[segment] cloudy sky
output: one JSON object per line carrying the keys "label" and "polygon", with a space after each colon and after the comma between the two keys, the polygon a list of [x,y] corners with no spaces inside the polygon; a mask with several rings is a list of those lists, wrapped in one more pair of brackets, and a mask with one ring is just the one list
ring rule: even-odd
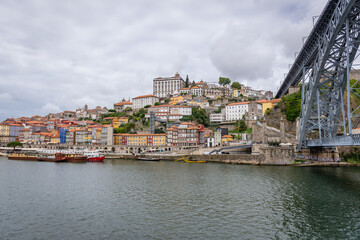
{"label": "cloudy sky", "polygon": [[98,105],[112,108],[113,103],[125,98],[152,93],[152,78],[172,76],[178,71],[183,78],[189,75],[190,80],[216,82],[220,76],[228,77],[233,81],[237,81],[257,89],[267,89],[275,91],[294,58],[294,53],[300,49],[303,36],[307,36],[313,25],[312,17],[320,14],[326,3],[326,0],[245,0],[151,0],[64,0],[60,1],[42,0],[1,0],[0,8],[0,121],[10,117],[31,116],[37,114],[43,115],[68,110],[74,110],[87,104],[92,108]]}

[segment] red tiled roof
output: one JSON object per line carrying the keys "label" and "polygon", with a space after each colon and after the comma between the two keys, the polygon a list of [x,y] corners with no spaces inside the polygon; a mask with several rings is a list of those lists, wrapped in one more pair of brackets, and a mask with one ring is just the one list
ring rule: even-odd
{"label": "red tiled roof", "polygon": [[240,102],[236,103],[232,103],[227,105],[228,106],[232,106],[239,105],[248,104],[251,102]]}
{"label": "red tiled roof", "polygon": [[116,106],[130,105],[131,105],[133,104],[129,101],[124,101],[126,102],[120,102],[113,104]]}
{"label": "red tiled roof", "polygon": [[148,95],[144,95],[133,98],[134,99],[144,98],[149,97],[157,97],[151,94]]}

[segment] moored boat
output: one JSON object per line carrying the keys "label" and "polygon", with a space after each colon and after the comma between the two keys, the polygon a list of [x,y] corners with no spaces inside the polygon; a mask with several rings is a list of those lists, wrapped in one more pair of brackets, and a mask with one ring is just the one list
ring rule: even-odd
{"label": "moored boat", "polygon": [[86,157],[87,155],[87,161],[90,162],[104,162],[105,156],[100,156],[99,151],[95,150],[87,150],[83,153]]}
{"label": "moored boat", "polygon": [[24,153],[12,153],[7,156],[9,160],[20,160],[35,161],[37,160],[37,156],[36,154]]}
{"label": "moored boat", "polygon": [[184,162],[189,163],[206,163],[206,160],[196,160],[186,159],[188,160],[184,160]]}
{"label": "moored boat", "polygon": [[98,156],[100,157],[88,157],[87,160],[89,162],[104,162],[105,156],[100,156],[102,157]]}
{"label": "moored boat", "polygon": [[55,162],[65,162],[67,161],[65,156],[63,155],[65,154],[58,153],[51,155],[47,155],[43,154],[38,156],[37,159],[38,161]]}
{"label": "moored boat", "polygon": [[83,163],[87,162],[87,159],[88,157],[84,155],[80,154],[65,154],[65,158],[67,162],[78,163]]}

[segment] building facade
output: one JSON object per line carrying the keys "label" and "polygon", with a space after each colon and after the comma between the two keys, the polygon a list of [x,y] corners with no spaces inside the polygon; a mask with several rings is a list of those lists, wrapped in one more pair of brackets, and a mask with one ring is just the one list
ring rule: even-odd
{"label": "building facade", "polygon": [[153,95],[154,95],[160,98],[165,98],[176,93],[180,93],[180,89],[184,88],[185,86],[185,82],[177,72],[175,75],[176,76],[163,78],[161,77],[155,78],[153,81]]}
{"label": "building facade", "polygon": [[114,134],[114,145],[135,146],[150,146],[157,147],[166,146],[166,134]]}
{"label": "building facade", "polygon": [[249,102],[240,102],[238,103],[233,103],[226,106],[226,121],[234,121],[241,120],[248,110],[248,108]]}
{"label": "building facade", "polygon": [[130,101],[126,101],[124,98],[122,101],[114,104],[114,109],[116,112],[120,112],[124,110],[128,107],[132,108],[132,103]]}
{"label": "building facade", "polygon": [[143,108],[148,105],[152,106],[157,102],[159,102],[159,98],[157,96],[151,95],[142,95],[144,96],[139,96],[132,99],[133,101],[132,103],[133,109],[138,109]]}

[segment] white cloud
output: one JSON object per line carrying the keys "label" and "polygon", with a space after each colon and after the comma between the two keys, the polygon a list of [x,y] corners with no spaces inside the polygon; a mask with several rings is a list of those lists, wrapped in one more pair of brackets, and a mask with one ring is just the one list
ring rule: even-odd
{"label": "white cloud", "polygon": [[10,116],[34,115],[44,111],[67,110],[74,110],[87,104],[92,108],[98,105],[110,107],[118,100],[152,92],[152,79],[159,76],[171,76],[178,71],[184,79],[187,73],[191,80],[217,81],[220,75],[248,83],[255,88],[269,88],[274,90],[293,61],[293,53],[299,50],[302,37],[310,31],[312,24],[312,16],[320,13],[325,4],[325,0],[315,1],[280,0],[268,1],[202,0],[144,1],[116,0],[93,1],[82,0],[76,1],[48,1],[44,0],[12,1],[4,1],[0,2],[0,90],[10,95],[1,96],[8,101],[1,106],[0,121]]}
{"label": "white cloud", "polygon": [[8,93],[0,93],[0,101],[9,101],[13,100],[13,97]]}
{"label": "white cloud", "polygon": [[42,105],[41,112],[45,114],[50,113],[56,113],[61,112],[61,111],[60,107],[56,105],[51,103],[49,103],[45,104],[43,107]]}

